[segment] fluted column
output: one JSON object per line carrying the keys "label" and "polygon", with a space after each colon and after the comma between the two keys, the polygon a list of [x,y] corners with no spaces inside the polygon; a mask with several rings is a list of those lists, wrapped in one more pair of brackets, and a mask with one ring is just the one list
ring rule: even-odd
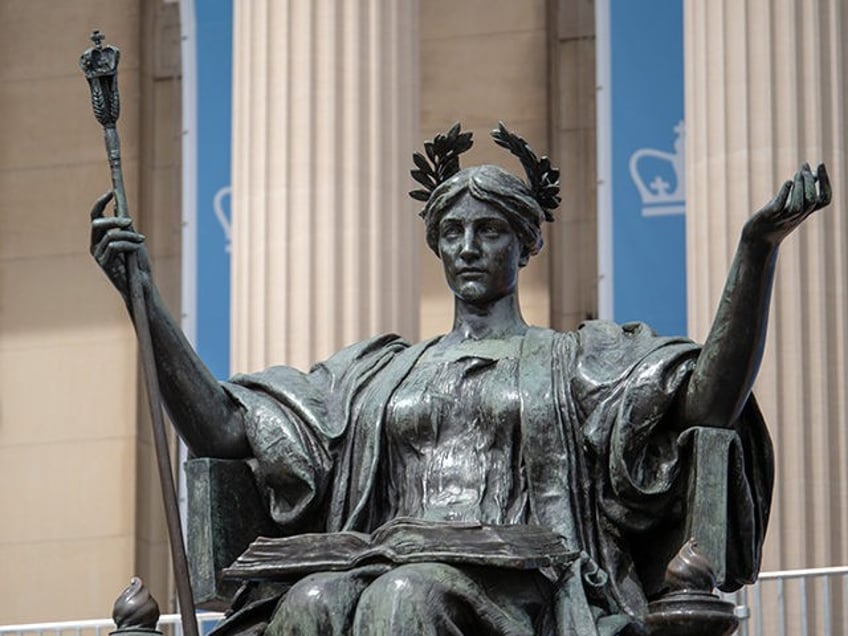
{"label": "fluted column", "polygon": [[305,368],[351,342],[391,330],[409,337],[417,335],[417,209],[406,194],[410,187],[408,172],[418,127],[417,104],[417,2],[413,0],[237,0],[234,5],[232,336],[232,370],[253,370],[279,362]]}
{"label": "fluted column", "polygon": [[775,441],[777,462],[776,500],[766,545],[765,569],[834,565],[848,563],[848,442],[845,392],[848,360],[848,234],[843,193],[848,183],[845,158],[846,92],[846,47],[844,34],[848,28],[848,7],[840,0],[720,0],[707,2],[685,1],[685,52],[687,151],[687,255],[690,334],[701,341],[706,336],[743,223],[753,211],[765,204],[802,161],[826,162],[835,188],[834,205],[806,222],[781,248],[764,363],[755,389]]}

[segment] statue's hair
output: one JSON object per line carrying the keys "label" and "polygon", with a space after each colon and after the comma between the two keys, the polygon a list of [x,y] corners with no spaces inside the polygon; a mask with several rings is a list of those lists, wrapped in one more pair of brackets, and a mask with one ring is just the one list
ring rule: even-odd
{"label": "statue's hair", "polygon": [[438,185],[432,192],[421,215],[425,223],[427,244],[438,256],[439,226],[442,217],[466,194],[490,205],[506,218],[521,243],[524,253],[528,256],[538,254],[543,244],[541,226],[545,218],[545,212],[525,182],[507,171],[495,165],[481,165],[463,169]]}

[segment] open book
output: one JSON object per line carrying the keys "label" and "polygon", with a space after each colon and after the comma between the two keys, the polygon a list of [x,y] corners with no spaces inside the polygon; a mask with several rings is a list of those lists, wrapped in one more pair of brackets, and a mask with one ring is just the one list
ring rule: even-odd
{"label": "open book", "polygon": [[408,518],[400,518],[391,521],[370,534],[356,532],[314,533],[281,538],[259,538],[223,573],[225,578],[264,580],[287,580],[313,572],[350,569],[357,566],[373,563],[388,563],[399,564],[421,562],[472,564],[519,569],[535,569],[570,564],[578,554],[566,548],[564,538],[545,528],[533,525],[487,525],[476,523],[435,522]]}

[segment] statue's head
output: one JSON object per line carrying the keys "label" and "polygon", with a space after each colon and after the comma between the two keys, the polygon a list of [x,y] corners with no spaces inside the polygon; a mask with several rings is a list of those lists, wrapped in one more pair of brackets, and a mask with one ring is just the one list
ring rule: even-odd
{"label": "statue's head", "polygon": [[543,245],[542,224],[545,220],[545,213],[524,181],[498,166],[482,165],[462,169],[434,189],[422,213],[425,225],[427,245],[438,255],[439,225],[443,216],[466,195],[489,205],[507,220],[521,243],[523,251],[528,257],[537,254]]}
{"label": "statue's head", "polygon": [[543,245],[542,223],[553,220],[550,211],[559,205],[558,171],[552,168],[547,157],[538,159],[524,139],[510,132],[502,123],[491,133],[497,144],[505,147],[519,158],[527,173],[527,182],[496,165],[480,165],[459,170],[459,155],[471,147],[471,132],[461,133],[458,123],[445,135],[438,135],[431,141],[425,143],[426,156],[416,152],[413,158],[417,168],[410,174],[427,189],[410,192],[411,197],[426,203],[420,214],[425,223],[427,244],[438,256],[440,222],[444,215],[466,196],[487,204],[508,222],[521,244],[524,258],[537,254]]}

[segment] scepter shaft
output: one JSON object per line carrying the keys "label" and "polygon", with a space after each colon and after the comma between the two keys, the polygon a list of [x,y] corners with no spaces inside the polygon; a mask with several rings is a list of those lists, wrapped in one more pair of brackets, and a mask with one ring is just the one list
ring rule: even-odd
{"label": "scepter shaft", "polygon": [[[131,312],[136,331],[145,379],[153,433],[153,437],[170,545],[183,631],[186,636],[199,636],[180,520],[176,492],[162,410],[162,402],[144,291],[139,273],[138,261],[136,253],[128,253],[125,259]],[[117,62],[120,54],[115,47],[101,47],[102,35],[95,31],[92,37],[95,47],[86,51],[81,59],[81,65],[86,74],[92,92],[92,104],[96,118],[103,126],[105,144],[109,163],[117,216],[129,219],[129,214],[121,164],[120,141],[116,126],[119,110],[117,83]]]}
{"label": "scepter shaft", "polygon": [[112,124],[104,126],[104,139],[109,163],[115,201],[116,216],[125,218],[129,218],[129,213],[123,177],[121,161],[120,140],[115,124]]}

